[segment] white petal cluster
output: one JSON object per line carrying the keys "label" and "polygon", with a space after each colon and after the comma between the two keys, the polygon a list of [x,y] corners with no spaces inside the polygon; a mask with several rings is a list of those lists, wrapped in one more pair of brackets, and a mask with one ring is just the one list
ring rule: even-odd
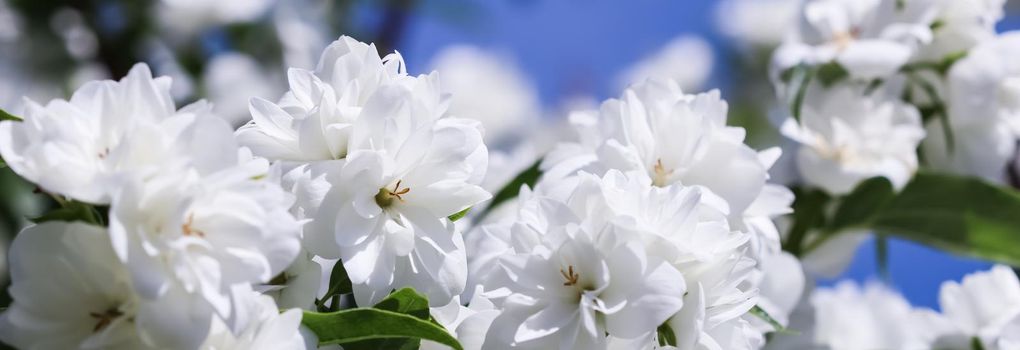
{"label": "white petal cluster", "polygon": [[916,151],[918,145],[925,136],[919,112],[912,106],[897,100],[883,97],[881,93],[876,91],[869,94],[866,86],[851,84],[839,84],[828,88],[818,86],[808,89],[799,122],[791,118],[787,120],[783,127],[784,134],[801,144],[796,157],[798,169],[806,183],[823,189],[832,194],[845,194],[851,191],[859,182],[875,176],[884,176],[898,188],[906,184],[919,166]]}
{"label": "white petal cluster", "polygon": [[541,349],[610,348],[622,342],[644,347],[657,344],[656,328],[664,324],[673,332],[680,348],[732,348],[737,344],[752,348],[760,344],[760,334],[741,318],[757,301],[757,289],[743,287],[756,263],[743,252],[750,234],[729,229],[726,202],[698,186],[656,187],[642,172],[623,173],[612,169],[603,177],[585,173],[561,181],[542,182],[536,192],[524,195],[513,218],[470,233],[486,235],[484,247],[472,257],[471,270],[478,275],[485,293],[501,310],[487,333],[484,349],[509,348]]}
{"label": "white petal cluster", "polygon": [[562,143],[547,156],[543,165],[548,171],[546,176],[553,178],[571,176],[579,169],[596,174],[604,174],[607,170],[638,171],[653,185],[663,187],[675,184],[686,186],[703,186],[727,202],[729,223],[737,229],[752,231],[751,248],[755,256],[774,254],[779,250],[779,235],[770,219],[787,212],[793,195],[784,187],[767,183],[768,170],[779,156],[778,148],[759,152],[744,144],[745,129],[726,125],[728,105],[721,99],[718,91],[695,95],[684,94],[676,82],[668,80],[649,80],[624,91],[622,98],[605,101],[597,113],[577,113],[570,117],[579,135],[578,143]]}
{"label": "white petal cluster", "polygon": [[1017,349],[1017,331],[1020,327],[1020,281],[1012,270],[1005,266],[997,265],[986,271],[981,271],[965,276],[961,282],[949,281],[943,283],[939,296],[940,312],[928,309],[912,307],[900,294],[886,286],[876,282],[861,287],[850,281],[843,281],[833,287],[816,290],[801,306],[805,312],[796,313],[794,322],[805,326],[800,334],[780,336],[775,345],[802,348],[814,348],[820,346],[829,349],[975,349]]}
{"label": "white petal cluster", "polygon": [[353,283],[358,304],[371,305],[399,287],[412,286],[429,296],[431,305],[444,305],[463,291],[466,281],[466,260],[462,238],[448,217],[491,197],[479,185],[485,172],[488,154],[478,122],[449,117],[447,96],[441,91],[437,74],[409,76],[398,53],[379,58],[375,47],[344,36],[325,49],[316,70],[290,69],[290,90],[276,103],[254,98],[250,107],[254,120],[237,131],[238,138],[258,155],[277,161],[288,171],[283,182],[297,195],[297,214],[310,220],[304,227],[304,246],[310,253],[326,258],[341,259]]}
{"label": "white petal cluster", "polygon": [[930,25],[935,21],[937,10],[933,0],[808,0],[803,3],[799,16],[799,26],[777,50],[774,60],[779,69],[785,69],[802,63],[813,64],[835,62],[843,66],[853,78],[870,79],[888,77],[909,61],[920,46],[931,42],[933,35]]}
{"label": "white petal cluster", "polygon": [[[124,80],[93,82],[82,86],[69,101],[55,100],[43,106],[30,101],[24,120],[0,122],[0,130],[4,135],[0,153],[14,171],[63,202],[84,202],[109,206],[109,215],[96,214],[109,229],[80,223],[45,223],[27,228],[15,242],[19,253],[11,263],[23,270],[13,277],[14,302],[4,318],[8,324],[2,340],[45,348],[197,348],[219,321],[238,333],[243,308],[234,289],[267,282],[290,265],[300,251],[300,224],[290,211],[294,198],[269,178],[269,163],[238,146],[227,122],[211,114],[211,104],[201,101],[178,110],[171,99],[169,78],[153,78],[146,65],[135,66]],[[54,312],[56,306],[81,312]],[[51,263],[38,260],[62,256]],[[290,332],[298,336],[296,326]],[[65,328],[74,332],[56,331]]]}
{"label": "white petal cluster", "polygon": [[[1020,32],[1009,32],[985,41],[975,47],[949,71],[945,89],[949,115],[949,125],[956,140],[954,147],[949,149],[944,138],[930,137],[924,144],[923,150],[926,158],[936,168],[962,174],[973,175],[1000,182],[1006,178],[1006,166],[1013,158],[1020,128],[1020,70],[1012,61],[1020,51]],[[929,130],[934,135],[941,135],[945,132],[941,123],[930,123]]]}

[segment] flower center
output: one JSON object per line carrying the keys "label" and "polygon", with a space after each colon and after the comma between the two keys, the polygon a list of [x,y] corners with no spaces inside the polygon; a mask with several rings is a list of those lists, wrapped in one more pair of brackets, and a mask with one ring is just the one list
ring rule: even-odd
{"label": "flower center", "polygon": [[560,269],[560,272],[566,281],[562,284],[565,286],[573,286],[577,284],[579,280],[579,274],[575,273],[572,265],[569,265],[567,270]]}
{"label": "flower center", "polygon": [[375,197],[376,203],[382,208],[386,208],[390,206],[394,203],[394,199],[403,202],[402,195],[407,194],[411,190],[409,187],[401,189],[402,180],[398,180],[392,189],[385,188],[381,188]]}
{"label": "flower center", "polygon": [[97,322],[93,329],[93,333],[96,333],[102,330],[108,326],[117,318],[124,314],[115,308],[111,308],[102,313],[94,312],[90,312],[89,315],[93,318],[97,319]]}
{"label": "flower center", "polygon": [[848,31],[837,32],[833,35],[832,42],[837,46],[840,51],[844,50],[845,48],[855,41],[856,41],[860,34],[860,29],[856,28],[852,28]]}
{"label": "flower center", "polygon": [[674,169],[667,169],[664,167],[661,159],[658,159],[653,167],[653,185],[660,187],[668,186],[670,176],[674,173]]}
{"label": "flower center", "polygon": [[182,225],[181,230],[185,236],[197,236],[203,238],[205,237],[205,233],[201,231],[197,230],[193,228],[194,215],[192,212],[188,217],[186,222]]}

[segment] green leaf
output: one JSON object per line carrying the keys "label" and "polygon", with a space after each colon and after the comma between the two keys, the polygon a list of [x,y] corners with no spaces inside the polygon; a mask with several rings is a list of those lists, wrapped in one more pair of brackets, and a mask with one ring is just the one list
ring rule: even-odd
{"label": "green leaf", "polygon": [[333,298],[344,294],[348,294],[352,293],[352,285],[342,261],[337,261],[332,270],[327,291],[323,297],[316,301],[317,308],[320,312],[331,311],[325,305],[326,301],[332,298],[337,299],[332,302],[333,312],[339,308],[339,298]]}
{"label": "green leaf", "polygon": [[461,211],[449,216],[448,218],[451,222],[455,222],[466,216],[472,208],[468,207]]}
{"label": "green leaf", "polygon": [[920,173],[893,200],[881,209],[871,226],[874,230],[896,237],[903,238],[959,254],[1001,262],[1015,266],[1020,265],[1020,214],[1020,194],[1011,189],[990,184],[975,178],[938,174]]}
{"label": "green leaf", "polygon": [[875,177],[862,182],[850,193],[842,198],[828,226],[828,231],[833,233],[844,230],[853,228],[861,223],[868,222],[875,216],[880,208],[893,199],[895,194],[892,183],[885,177]]}
{"label": "green leaf", "polygon": [[63,206],[48,212],[38,217],[30,218],[30,221],[37,224],[52,221],[66,221],[68,222],[79,221],[95,225],[103,225],[101,215],[96,207],[88,204],[76,201],[63,202]]}
{"label": "green leaf", "polygon": [[13,115],[6,111],[2,109],[0,109],[0,121],[7,120],[12,121],[21,122],[24,120],[21,118]]}
{"label": "green leaf", "polygon": [[747,312],[750,314],[764,321],[770,325],[776,332],[781,333],[795,333],[784,326],[776,320],[763,309],[759,306],[755,305]]}
{"label": "green leaf", "polygon": [[657,328],[657,338],[659,346],[677,346],[677,342],[676,335],[673,329],[666,323],[664,323]]}
{"label": "green leaf", "polygon": [[795,120],[800,121],[801,113],[803,104],[807,91],[809,85],[815,74],[815,70],[806,65],[800,65],[796,67],[791,80],[791,88],[795,88],[796,92],[790,105],[791,113]]}
{"label": "green leaf", "polygon": [[[373,306],[373,308],[383,310],[390,311],[412,316],[422,320],[427,321],[441,328],[443,327],[436,322],[432,322],[427,297],[418,293],[411,288],[404,288],[392,293],[381,301]],[[420,339],[396,338],[388,339],[371,339],[354,342],[344,345],[345,350],[396,349],[417,349],[420,344]]]}
{"label": "green leaf", "polygon": [[980,338],[976,337],[972,337],[970,342],[971,348],[973,350],[985,350],[985,348]]}
{"label": "green leaf", "polygon": [[450,347],[457,350],[463,350],[457,339],[441,327],[430,322],[410,315],[373,308],[358,308],[330,313],[304,312],[302,323],[319,337],[319,345],[340,344],[346,349],[359,349],[351,346],[353,342],[369,340],[400,339],[405,339],[409,338],[430,340]]}
{"label": "green leaf", "polygon": [[542,159],[540,158],[528,168],[520,173],[509,183],[496,193],[490,203],[477,217],[477,222],[482,222],[482,219],[490,213],[495,208],[499,205],[518,196],[521,186],[526,185],[532,187],[535,185],[542,174],[540,167]]}
{"label": "green leaf", "polygon": [[793,211],[793,224],[787,237],[786,241],[782,244],[782,248],[795,256],[800,257],[804,249],[803,244],[808,232],[812,229],[825,227],[826,220],[825,213],[825,209],[831,199],[829,195],[823,191],[815,189],[794,188],[795,200],[792,205]]}
{"label": "green leaf", "polygon": [[[985,182],[977,178],[921,172],[898,193],[888,200],[859,200],[858,203],[872,203],[875,207],[866,215],[844,215],[840,225],[833,226],[870,229],[889,237],[906,239],[957,254],[1000,262],[1015,266],[1020,265],[1020,214],[1020,195],[1014,190]],[[877,199],[884,195],[872,194]]]}
{"label": "green leaf", "polygon": [[411,288],[403,288],[391,294],[372,307],[379,309],[412,315],[420,319],[426,320],[430,320],[428,298]]}
{"label": "green leaf", "polygon": [[815,74],[819,81],[823,86],[828,87],[841,80],[849,76],[849,72],[837,62],[831,62],[817,67],[817,73]]}

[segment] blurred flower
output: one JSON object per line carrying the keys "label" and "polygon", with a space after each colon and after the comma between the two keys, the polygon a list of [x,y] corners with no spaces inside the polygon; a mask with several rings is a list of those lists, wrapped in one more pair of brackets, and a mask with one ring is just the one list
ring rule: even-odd
{"label": "blurred flower", "polygon": [[746,46],[768,48],[778,46],[786,36],[796,25],[798,11],[800,7],[800,0],[723,0],[716,6],[716,26],[727,36]]}
{"label": "blurred flower", "polygon": [[78,89],[69,101],[54,100],[44,106],[28,100],[23,122],[0,121],[0,153],[5,161],[16,173],[44,189],[82,201],[101,204],[109,203],[112,194],[119,185],[119,178],[128,174],[147,174],[172,161],[183,151],[174,145],[177,133],[198,115],[208,114],[201,103],[192,105],[176,110],[169,93],[170,78],[153,78],[147,66],[139,63],[121,82],[107,81],[90,82]]}
{"label": "blurred flower", "polygon": [[829,87],[814,83],[806,92],[799,122],[790,117],[783,125],[783,134],[801,143],[796,162],[806,183],[836,195],[848,193],[861,181],[877,176],[885,176],[897,188],[904,186],[914,174],[918,165],[916,150],[925,133],[922,128],[920,114],[914,107],[888,97],[881,91],[866,92],[867,86],[851,84],[840,84]]}
{"label": "blurred flower", "polygon": [[248,122],[251,118],[248,108],[250,98],[266,98],[279,95],[279,90],[274,83],[275,78],[264,69],[250,56],[238,53],[228,53],[218,55],[208,62],[202,80],[205,93],[218,115],[225,118],[231,125],[238,126]]}
{"label": "blurred flower", "polygon": [[970,274],[964,277],[961,284],[951,280],[943,283],[939,295],[939,301],[942,311],[941,315],[931,314],[929,329],[936,335],[933,348],[961,349],[971,348],[972,338],[978,339],[986,349],[995,349],[1000,337],[1009,334],[1004,332],[1009,324],[1020,317],[1020,282],[1013,270],[1006,266],[998,265],[987,271],[983,271]]}
{"label": "blurred flower", "polygon": [[937,62],[951,55],[967,51],[982,42],[993,39],[996,35],[995,24],[1004,17],[1003,8],[1007,0],[927,0],[937,3],[938,13],[932,25],[933,41],[929,44],[923,46],[918,53],[916,60],[925,60]]}
{"label": "blurred flower", "polygon": [[899,294],[878,283],[870,283],[862,289],[852,282],[844,281],[829,289],[824,288],[815,291],[810,300],[815,310],[814,343],[833,350],[880,349],[928,349],[917,328],[916,315],[907,301]]}
{"label": "blurred flower", "polygon": [[0,317],[0,340],[21,348],[57,348],[61,349],[86,348],[141,349],[171,347],[196,347],[208,331],[210,316],[202,307],[180,302],[173,296],[180,295],[179,290],[168,291],[166,298],[150,301],[138,299],[134,293],[128,270],[117,259],[111,248],[109,237],[103,228],[80,223],[49,222],[28,228],[17,237],[11,249],[12,286],[10,292],[14,301]]}
{"label": "blurred flower", "polygon": [[160,24],[168,29],[175,35],[190,35],[202,30],[211,26],[247,22],[255,20],[264,14],[273,4],[276,0],[224,0],[216,1],[194,0],[161,0],[159,5],[153,7],[154,17],[159,20]]}
{"label": "blurred flower", "polygon": [[886,77],[893,74],[909,61],[919,46],[932,41],[931,24],[935,21],[936,7],[928,1],[874,0],[808,0],[803,3],[800,13],[800,26],[776,52],[773,61],[773,72],[779,72],[802,63],[817,64],[836,62],[846,69],[852,78],[871,79]]}
{"label": "blurred flower", "polygon": [[619,74],[616,80],[616,85],[621,91],[634,84],[640,84],[651,78],[662,79],[669,79],[677,82],[683,90],[697,90],[702,88],[706,83],[712,72],[714,61],[714,56],[711,46],[702,38],[695,36],[681,36],[673,39],[656,52],[644,58]]}
{"label": "blurred flower", "polygon": [[486,145],[494,147],[517,144],[522,136],[530,132],[529,128],[539,122],[541,111],[540,103],[534,85],[508,60],[471,46],[451,46],[444,49],[434,57],[431,67],[442,76],[442,90],[452,94],[449,112],[453,116],[479,120],[484,128]]}
{"label": "blurred flower", "polygon": [[1017,137],[1020,127],[1020,68],[1013,64],[1015,57],[1020,54],[1020,32],[1009,32],[977,46],[964,58],[954,64],[948,75],[948,104],[949,121],[955,141],[955,147],[950,150],[947,145],[941,123],[929,123],[929,136],[922,147],[926,161],[935,168],[956,173],[979,176],[988,180],[1001,182],[1005,179],[1007,165],[1014,157]]}

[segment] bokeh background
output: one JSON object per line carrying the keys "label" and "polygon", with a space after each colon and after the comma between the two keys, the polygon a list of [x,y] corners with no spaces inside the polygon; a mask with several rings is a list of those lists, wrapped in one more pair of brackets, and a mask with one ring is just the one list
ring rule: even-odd
{"label": "bokeh background", "polygon": [[[238,124],[245,120],[248,96],[276,99],[286,87],[286,67],[313,68],[322,48],[341,34],[376,43],[381,52],[399,51],[412,74],[426,73],[437,67],[455,70],[464,62],[457,58],[487,55],[511,78],[476,81],[473,70],[450,75],[479,90],[499,94],[501,90],[486,84],[516,84],[514,96],[472,96],[471,102],[498,111],[519,111],[494,115],[500,118],[561,120],[570,109],[595,107],[598,101],[618,95],[627,83],[648,74],[649,69],[678,79],[692,92],[719,88],[731,104],[731,123],[748,128],[750,143],[758,149],[783,143],[772,126],[774,104],[766,74],[769,51],[791,23],[797,0],[227,0],[0,0],[0,108],[18,115],[24,107],[23,95],[42,103],[53,98],[65,98],[84,81],[122,77],[135,62],[147,62],[156,73],[174,78],[173,94],[180,105],[202,98],[213,100],[219,112]],[[952,256],[908,242],[895,240],[889,242],[888,277],[914,305],[936,308],[940,283],[992,265],[986,262]],[[0,170],[0,251],[5,251],[17,230],[53,203],[5,169]],[[843,278],[865,281],[880,277],[875,244],[869,240],[860,247],[849,269],[840,277],[819,281],[826,285]],[[1013,1],[999,30],[1020,29],[1020,2]],[[0,286],[6,289],[6,264],[0,262]],[[776,181],[784,180],[783,169],[776,169]],[[502,147],[506,140],[494,140],[493,148]],[[531,137],[527,131],[514,137]]]}

